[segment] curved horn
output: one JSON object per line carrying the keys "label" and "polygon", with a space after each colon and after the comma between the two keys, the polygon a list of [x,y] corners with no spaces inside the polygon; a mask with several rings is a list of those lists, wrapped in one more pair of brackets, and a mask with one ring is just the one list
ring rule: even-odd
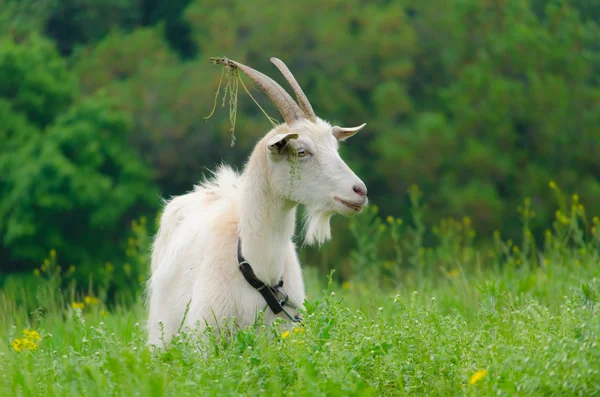
{"label": "curved horn", "polygon": [[292,88],[296,96],[298,104],[304,112],[306,116],[310,121],[315,122],[316,120],[316,116],[312,107],[308,99],[300,86],[289,69],[284,62],[277,58],[273,57],[269,59],[280,71],[286,79]]}
{"label": "curved horn", "polygon": [[361,130],[366,126],[366,122],[361,125],[356,127],[350,127],[346,128],[337,126],[332,127],[332,132],[334,136],[337,140],[344,140],[352,136]]}
{"label": "curved horn", "polygon": [[269,77],[254,69],[238,62],[225,58],[210,58],[211,62],[224,65],[228,68],[236,68],[242,71],[256,83],[259,87],[271,100],[276,106],[286,123],[290,124],[295,121],[306,117],[300,108],[288,93],[276,82]]}

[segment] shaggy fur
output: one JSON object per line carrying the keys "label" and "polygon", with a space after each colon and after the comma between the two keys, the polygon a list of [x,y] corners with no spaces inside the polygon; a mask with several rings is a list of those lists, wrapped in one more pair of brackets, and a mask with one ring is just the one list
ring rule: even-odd
{"label": "shaggy fur", "polygon": [[[208,324],[216,326],[222,319],[233,319],[241,327],[253,325],[259,312],[266,307],[262,296],[246,282],[238,268],[237,255],[237,239],[241,237],[243,254],[252,266],[258,278],[270,285],[276,284],[282,276],[291,303],[301,307],[305,298],[304,286],[301,269],[293,241],[297,204],[303,204],[306,208],[305,241],[310,244],[323,243],[331,237],[329,219],[335,213],[351,215],[360,211],[343,204],[339,199],[364,207],[367,203],[365,185],[342,160],[338,153],[338,142],[332,133],[332,125],[318,118],[315,123],[303,119],[290,126],[283,124],[272,130],[256,145],[241,175],[227,166],[219,166],[212,179],[195,187],[192,192],[172,199],[166,205],[154,243],[152,255],[152,274],[148,284],[149,317],[148,322],[149,344],[159,345],[169,342],[182,323],[188,304],[189,309],[182,326],[204,328]],[[289,156],[292,148],[307,151],[311,154],[298,159],[300,180],[291,177]],[[268,326],[276,317],[267,307],[264,319]],[[358,187],[365,194],[356,193]]]}

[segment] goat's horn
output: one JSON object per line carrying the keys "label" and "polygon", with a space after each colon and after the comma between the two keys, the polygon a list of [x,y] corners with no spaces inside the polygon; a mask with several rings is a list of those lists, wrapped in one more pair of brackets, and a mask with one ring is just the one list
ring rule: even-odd
{"label": "goat's horn", "polygon": [[316,116],[312,107],[308,99],[304,93],[302,89],[293,75],[285,63],[276,57],[272,57],[270,60],[280,71],[286,79],[292,88],[297,98],[297,102],[300,107],[304,112],[306,116],[310,121],[315,122],[316,120]]}
{"label": "goat's horn", "polygon": [[269,77],[254,69],[238,62],[225,58],[210,58],[211,63],[221,64],[229,68],[236,68],[242,71],[256,83],[259,87],[271,100],[276,106],[286,123],[290,124],[297,120],[306,118],[301,109],[287,92],[276,82]]}
{"label": "goat's horn", "polygon": [[366,126],[366,122],[361,125],[356,127],[342,127],[336,126],[332,127],[332,132],[334,136],[337,140],[343,140],[348,138],[355,134],[361,130]]}

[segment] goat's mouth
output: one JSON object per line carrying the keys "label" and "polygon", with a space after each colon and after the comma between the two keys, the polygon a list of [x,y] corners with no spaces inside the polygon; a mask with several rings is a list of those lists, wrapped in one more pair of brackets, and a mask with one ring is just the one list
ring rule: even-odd
{"label": "goat's mouth", "polygon": [[360,212],[362,210],[363,206],[362,204],[352,203],[339,198],[340,197],[334,197],[334,201],[335,200],[339,202],[345,206],[356,212]]}

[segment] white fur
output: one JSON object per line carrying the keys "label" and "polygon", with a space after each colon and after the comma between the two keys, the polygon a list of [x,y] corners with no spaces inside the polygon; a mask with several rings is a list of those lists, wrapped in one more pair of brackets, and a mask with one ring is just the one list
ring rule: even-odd
{"label": "white fur", "polygon": [[[157,345],[169,342],[180,326],[205,328],[208,324],[215,326],[223,319],[234,319],[239,327],[254,325],[259,312],[267,305],[260,293],[250,286],[239,271],[236,253],[238,236],[241,236],[243,253],[259,279],[272,286],[283,277],[285,290],[291,302],[301,308],[305,297],[303,278],[293,239],[297,204],[303,204],[307,210],[306,243],[323,243],[331,237],[329,218],[336,213],[350,215],[357,213],[333,197],[363,206],[367,204],[367,199],[353,190],[354,186],[366,187],[338,155],[338,143],[332,132],[331,124],[319,119],[314,123],[304,120],[290,126],[283,124],[272,130],[256,145],[241,176],[227,166],[218,167],[213,179],[196,186],[192,192],[172,199],[166,205],[153,246],[151,270],[152,275],[148,285],[149,317],[148,321],[149,343]],[[313,155],[298,159],[300,179],[290,177],[289,147],[308,150]],[[276,318],[268,307],[265,312],[265,322],[269,325]],[[272,145],[278,142],[288,142],[282,149]],[[189,311],[183,319],[189,303]]]}

